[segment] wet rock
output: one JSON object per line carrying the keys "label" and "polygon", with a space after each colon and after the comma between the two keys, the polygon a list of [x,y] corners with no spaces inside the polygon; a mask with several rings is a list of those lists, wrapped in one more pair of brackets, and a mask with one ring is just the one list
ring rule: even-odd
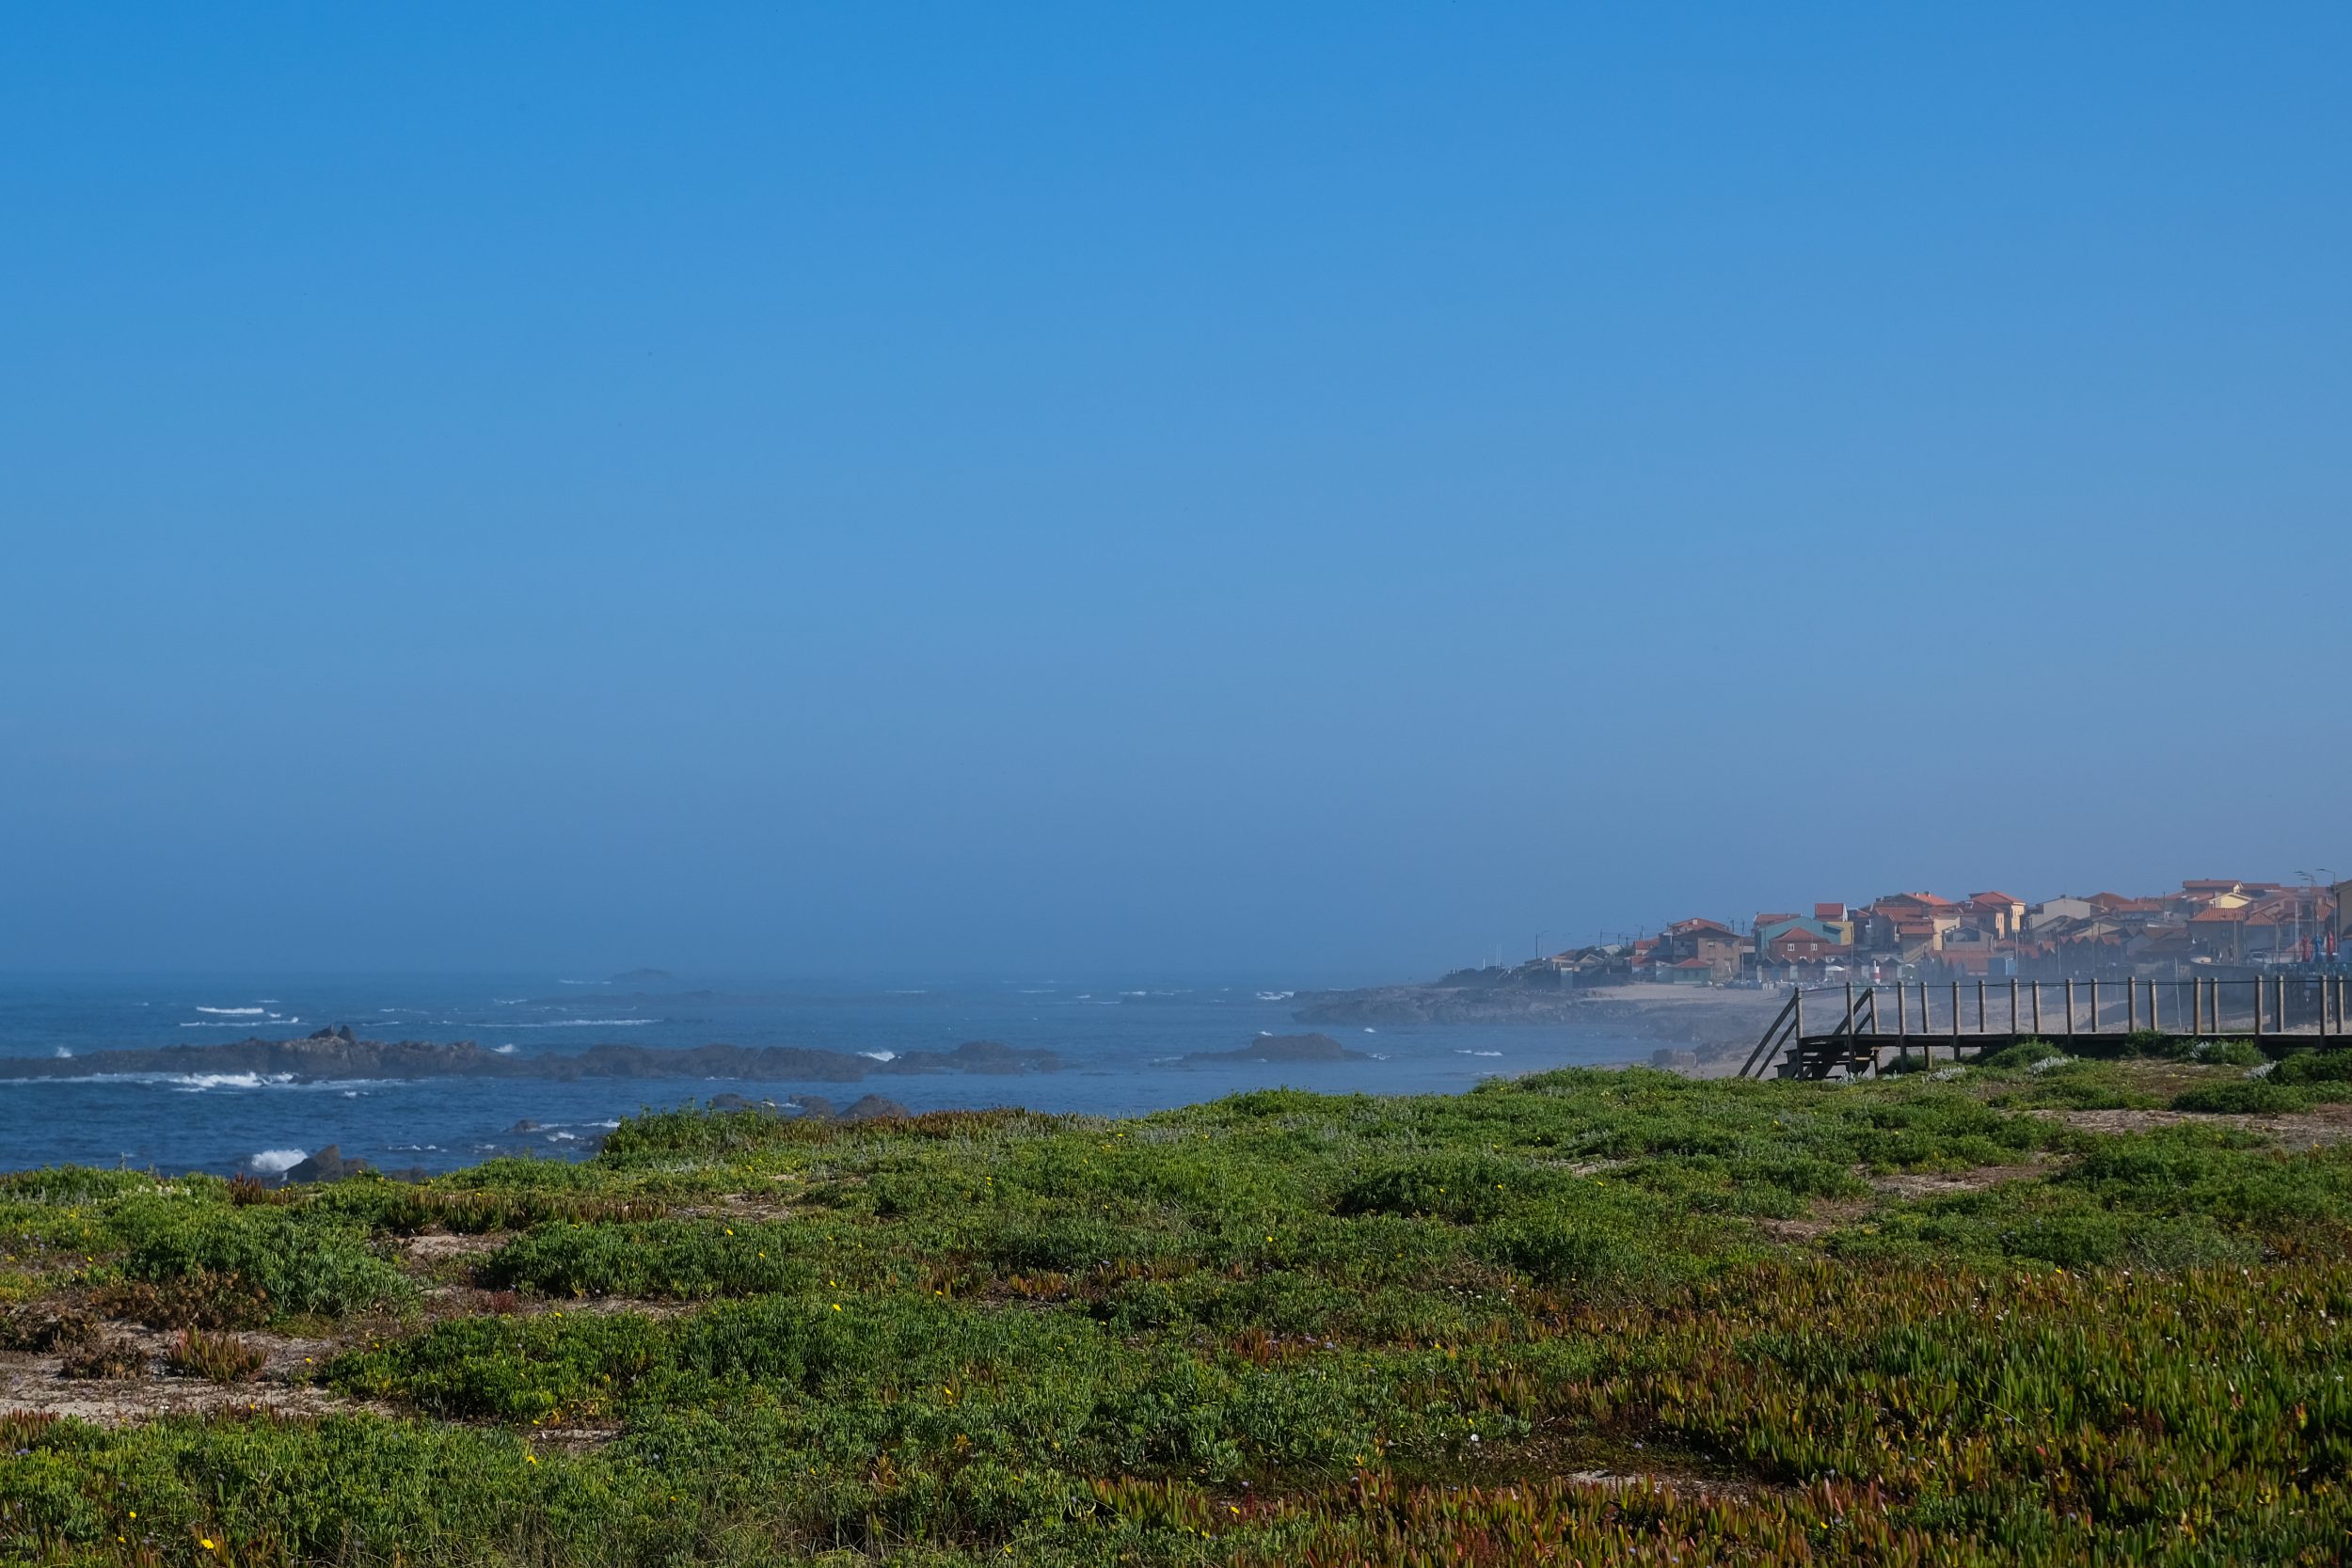
{"label": "wet rock", "polygon": [[1366,1053],[1351,1051],[1327,1035],[1314,1033],[1292,1036],[1262,1036],[1245,1047],[1230,1052],[1191,1053],[1183,1058],[1186,1063],[1244,1062],[1297,1063],[1360,1061],[1371,1059]]}
{"label": "wet rock", "polygon": [[328,1144],[287,1170],[285,1180],[290,1184],[332,1182],[368,1170],[370,1166],[365,1160],[346,1160],[341,1155],[339,1144]]}

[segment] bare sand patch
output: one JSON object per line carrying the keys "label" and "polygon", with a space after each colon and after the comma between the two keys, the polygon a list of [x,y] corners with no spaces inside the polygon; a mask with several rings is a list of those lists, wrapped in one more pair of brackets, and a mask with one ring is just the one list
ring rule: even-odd
{"label": "bare sand patch", "polygon": [[2325,1105],[2307,1112],[2254,1115],[2180,1112],[2163,1109],[2111,1109],[2079,1110],[2036,1107],[2029,1114],[2086,1131],[2110,1134],[2142,1132],[2184,1124],[2225,1126],[2262,1136],[2287,1148],[2298,1150],[2352,1141],[2352,1105]]}

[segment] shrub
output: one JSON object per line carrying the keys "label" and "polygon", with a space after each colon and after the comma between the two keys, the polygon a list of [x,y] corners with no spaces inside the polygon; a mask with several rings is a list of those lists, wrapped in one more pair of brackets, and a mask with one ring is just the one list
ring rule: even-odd
{"label": "shrub", "polygon": [[1332,1207],[1340,1214],[1429,1215],[1463,1224],[1492,1218],[1518,1197],[1539,1189],[1540,1182],[1525,1164],[1470,1154],[1428,1156],[1380,1165],[1343,1187]]}
{"label": "shrub", "polygon": [[2298,1112],[2309,1108],[2313,1100],[2307,1091],[2291,1084],[2280,1084],[2265,1079],[2240,1079],[2191,1088],[2174,1096],[2170,1103],[2173,1110],[2207,1114],[2270,1114]]}
{"label": "shrub", "polygon": [[294,1194],[288,1189],[272,1187],[250,1174],[239,1174],[229,1180],[227,1191],[231,1204],[238,1207],[288,1204],[294,1200]]}
{"label": "shrub", "polygon": [[2153,1030],[2142,1029],[2121,1035],[2077,1035],[2070,1044],[2078,1055],[2108,1059],[2137,1058],[2176,1059],[2188,1053],[2189,1046],[2177,1036]]}
{"label": "shrub", "polygon": [[120,1266],[125,1278],[163,1287],[163,1294],[199,1286],[213,1296],[261,1301],[272,1311],[338,1316],[405,1296],[408,1286],[397,1270],[369,1251],[363,1235],[323,1212],[279,1208],[230,1208],[149,1200],[128,1203],[115,1215],[114,1227],[129,1243]]}
{"label": "shrub", "polygon": [[85,1348],[98,1339],[98,1324],[86,1313],[70,1308],[51,1310],[19,1306],[0,1314],[0,1350],[47,1352]]}
{"label": "shrub", "polygon": [[2331,1049],[2296,1051],[2282,1058],[2272,1075],[2274,1081],[2290,1084],[2352,1084],[2352,1049]]}
{"label": "shrub", "polygon": [[61,1364],[61,1374],[70,1378],[94,1380],[118,1380],[137,1377],[145,1370],[145,1357],[136,1345],[119,1338],[99,1340],[69,1354]]}
{"label": "shrub", "polygon": [[730,1227],[717,1221],[660,1221],[643,1224],[547,1227],[508,1243],[481,1266],[480,1281],[493,1290],[525,1291],[547,1296],[631,1295],[690,1298],[760,1293],[802,1289],[813,1280],[812,1270],[798,1258],[800,1235],[789,1227],[769,1225]]}
{"label": "shrub", "polygon": [[192,1326],[183,1331],[166,1354],[166,1362],[180,1372],[224,1384],[247,1380],[258,1374],[267,1362],[265,1351],[232,1335],[210,1333]]}
{"label": "shrub", "polygon": [[421,1335],[344,1355],[326,1370],[330,1386],[356,1395],[400,1398],[431,1414],[516,1422],[543,1421],[564,1411],[592,1415],[605,1410],[638,1378],[669,1363],[668,1342],[659,1324],[641,1314],[546,1314],[526,1318],[483,1317],[444,1321]]}
{"label": "shrub", "polygon": [[236,1274],[222,1275],[199,1269],[161,1282],[140,1279],[123,1280],[101,1290],[97,1299],[108,1313],[161,1329],[194,1327],[215,1329],[260,1326],[270,1319],[274,1310],[264,1289]]}
{"label": "shrub", "polygon": [[2041,1059],[2066,1054],[2061,1048],[2045,1039],[2034,1038],[2015,1043],[1979,1059],[1977,1065],[1993,1069],[2010,1069],[2027,1068]]}

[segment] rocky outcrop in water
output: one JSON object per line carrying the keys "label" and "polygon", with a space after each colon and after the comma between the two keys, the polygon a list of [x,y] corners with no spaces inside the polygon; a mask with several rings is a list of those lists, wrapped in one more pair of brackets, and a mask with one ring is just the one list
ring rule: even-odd
{"label": "rocky outcrop in water", "polygon": [[485,1049],[475,1042],[373,1041],[355,1038],[345,1026],[297,1039],[243,1041],[93,1053],[71,1058],[0,1058],[0,1081],[117,1074],[254,1074],[300,1080],[477,1078],[553,1080],[691,1078],[853,1083],[866,1077],[938,1073],[1012,1074],[1060,1070],[1064,1063],[1051,1052],[1019,1050],[996,1041],[968,1041],[946,1052],[906,1052],[885,1061],[856,1053],[789,1046],[744,1047],[725,1043],[680,1049],[607,1043],[578,1052],[518,1055]]}
{"label": "rocky outcrop in water", "polygon": [[1371,1060],[1367,1054],[1346,1049],[1339,1041],[1322,1033],[1290,1036],[1262,1036],[1243,1048],[1229,1052],[1190,1053],[1182,1059],[1188,1064],[1252,1062],[1259,1063],[1314,1063]]}

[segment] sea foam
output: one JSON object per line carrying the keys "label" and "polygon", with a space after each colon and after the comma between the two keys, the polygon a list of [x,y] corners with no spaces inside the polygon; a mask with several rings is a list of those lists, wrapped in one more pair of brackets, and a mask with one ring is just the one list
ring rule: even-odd
{"label": "sea foam", "polygon": [[252,1170],[267,1174],[282,1174],[308,1158],[307,1151],[297,1148],[262,1149],[248,1157],[247,1164]]}
{"label": "sea foam", "polygon": [[256,1088],[291,1083],[294,1075],[288,1073],[269,1074],[249,1071],[241,1073],[194,1073],[165,1076],[159,1080],[185,1092],[201,1092],[215,1088]]}

